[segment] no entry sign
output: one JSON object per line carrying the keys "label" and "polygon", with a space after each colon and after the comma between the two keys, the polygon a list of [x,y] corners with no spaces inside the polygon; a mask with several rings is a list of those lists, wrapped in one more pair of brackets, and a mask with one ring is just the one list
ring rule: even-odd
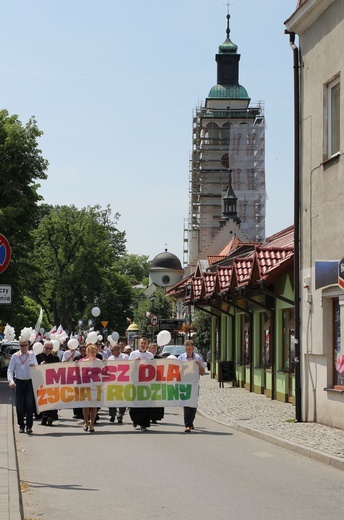
{"label": "no entry sign", "polygon": [[0,274],[5,271],[10,261],[11,255],[11,249],[10,245],[8,241],[4,235],[0,234]]}

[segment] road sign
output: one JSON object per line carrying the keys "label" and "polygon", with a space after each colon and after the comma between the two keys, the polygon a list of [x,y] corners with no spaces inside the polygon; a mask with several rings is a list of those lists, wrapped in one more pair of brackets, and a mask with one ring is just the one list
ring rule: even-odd
{"label": "road sign", "polygon": [[11,289],[12,289],[10,285],[0,285],[0,304],[11,304],[12,302],[12,293]]}
{"label": "road sign", "polygon": [[150,323],[152,326],[156,326],[157,325],[159,320],[158,319],[157,315],[155,314],[151,314],[150,317]]}
{"label": "road sign", "polygon": [[102,326],[103,324],[104,329],[107,327],[108,323],[108,321],[101,321]]}
{"label": "road sign", "polygon": [[184,323],[184,320],[180,319],[160,319],[159,322],[159,330],[167,330],[171,332],[173,332],[180,331]]}
{"label": "road sign", "polygon": [[0,274],[5,271],[10,261],[11,255],[11,249],[10,245],[8,241],[4,235],[0,234]]}
{"label": "road sign", "polygon": [[338,284],[343,290],[344,288],[344,257],[339,261],[338,266]]}

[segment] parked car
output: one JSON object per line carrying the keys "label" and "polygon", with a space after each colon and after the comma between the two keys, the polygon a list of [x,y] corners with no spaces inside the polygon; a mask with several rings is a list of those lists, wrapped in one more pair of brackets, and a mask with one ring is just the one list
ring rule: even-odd
{"label": "parked car", "polygon": [[170,355],[171,351],[175,346],[176,345],[165,345],[162,350],[161,354],[161,357],[168,357],[166,356]]}
{"label": "parked car", "polygon": [[12,342],[3,342],[1,345],[1,349],[2,353],[0,356],[0,375],[6,375],[7,369],[11,358],[14,353],[18,352],[19,348],[20,349],[18,341],[14,341]]}
{"label": "parked car", "polygon": [[[175,356],[177,357],[185,352],[185,347],[182,345],[176,345],[178,346],[174,346],[170,353],[170,354]],[[199,354],[199,349],[198,351],[197,347],[194,347],[194,352],[198,354]]]}

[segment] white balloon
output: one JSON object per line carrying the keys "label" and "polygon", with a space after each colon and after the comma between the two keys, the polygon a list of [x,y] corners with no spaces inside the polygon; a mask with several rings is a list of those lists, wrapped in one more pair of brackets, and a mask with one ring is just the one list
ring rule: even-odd
{"label": "white balloon", "polygon": [[63,343],[66,339],[68,336],[68,335],[64,330],[60,335],[60,343]]}
{"label": "white balloon", "polygon": [[103,336],[102,335],[98,335],[97,337],[98,341],[102,341],[103,340]]}
{"label": "white balloon", "polygon": [[67,345],[70,350],[76,350],[79,344],[78,340],[74,338],[73,338],[68,341]]}
{"label": "white balloon", "polygon": [[163,346],[167,345],[170,341],[171,340],[171,336],[170,332],[166,330],[163,330],[159,332],[157,336],[157,342],[158,346]]}
{"label": "white balloon", "polygon": [[91,343],[93,344],[97,342],[98,335],[96,331],[92,331],[94,332],[89,333],[86,339],[86,343]]}
{"label": "white balloon", "polygon": [[40,334],[43,335],[45,331],[45,329],[44,328],[40,328],[39,331]]}
{"label": "white balloon", "polygon": [[42,353],[43,351],[43,346],[40,342],[36,342],[36,344],[35,342],[33,346],[33,350],[36,356],[37,355],[38,355]]}
{"label": "white balloon", "polygon": [[55,352],[59,351],[60,345],[59,341],[55,339],[51,341],[51,342],[53,346],[53,352]]}
{"label": "white balloon", "polygon": [[112,346],[116,344],[116,341],[110,336],[109,335],[109,340],[110,346]]}
{"label": "white balloon", "polygon": [[111,335],[112,339],[116,342],[118,341],[119,337],[119,333],[117,332],[113,332]]}
{"label": "white balloon", "polygon": [[91,311],[92,316],[97,317],[99,316],[101,311],[100,310],[98,307],[93,307]]}
{"label": "white balloon", "polygon": [[166,360],[167,359],[178,359],[175,355],[169,354],[171,355],[167,356]]}

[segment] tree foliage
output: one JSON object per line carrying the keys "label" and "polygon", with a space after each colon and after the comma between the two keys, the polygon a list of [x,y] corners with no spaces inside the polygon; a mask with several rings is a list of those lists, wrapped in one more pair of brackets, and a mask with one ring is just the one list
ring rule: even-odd
{"label": "tree foliage", "polygon": [[[112,217],[110,207],[103,209],[98,206],[84,208],[80,210],[73,206],[55,206],[44,216],[33,233],[34,241],[34,249],[30,258],[31,265],[34,275],[28,283],[33,299],[41,305],[49,320],[54,324],[61,324],[71,330],[75,330],[79,319],[86,319],[90,308],[111,291],[115,292],[116,283],[123,283],[113,277],[113,270],[117,260],[125,253],[125,233],[119,231],[116,227],[119,215]],[[108,292],[103,293],[105,287]]]}
{"label": "tree foliage", "polygon": [[158,288],[151,297],[143,297],[139,298],[137,307],[134,311],[134,322],[139,326],[140,334],[152,338],[152,328],[150,324],[148,315],[153,313],[157,315],[159,319],[168,319],[171,317],[172,309],[172,302],[170,298],[166,297],[164,288]]}
{"label": "tree foliage", "polygon": [[129,278],[133,285],[143,283],[149,276],[150,261],[148,255],[126,254],[118,260],[117,265],[119,272]]}
{"label": "tree foliage", "polygon": [[0,116],[0,233],[6,236],[11,246],[12,252],[11,261],[7,269],[1,276],[1,282],[12,286],[13,303],[9,306],[2,306],[2,322],[11,322],[12,326],[19,326],[18,317],[23,308],[25,289],[22,282],[29,276],[29,270],[28,257],[32,248],[31,230],[35,224],[38,212],[38,203],[41,198],[37,191],[40,185],[36,182],[47,178],[46,173],[48,162],[41,156],[41,151],[38,147],[38,140],[42,133],[38,128],[35,119],[31,118],[24,126],[15,115],[10,116],[7,110],[1,110]]}
{"label": "tree foliage", "polygon": [[193,317],[193,321],[194,327],[196,334],[193,338],[195,344],[200,351],[207,350],[210,348],[211,334],[211,316],[204,312],[196,310]]}

